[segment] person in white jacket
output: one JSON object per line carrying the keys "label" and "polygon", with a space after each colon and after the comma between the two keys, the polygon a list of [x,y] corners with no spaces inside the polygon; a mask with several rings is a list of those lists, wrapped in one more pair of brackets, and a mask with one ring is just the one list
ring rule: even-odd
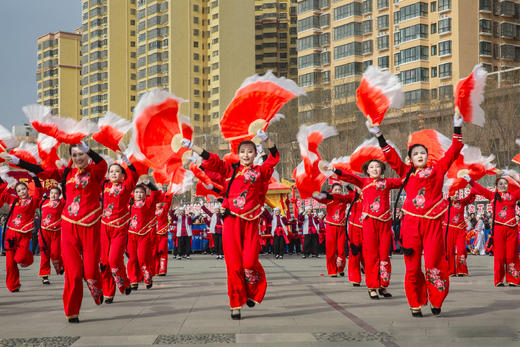
{"label": "person in white jacket", "polygon": [[475,248],[475,254],[480,255],[485,255],[485,227],[483,219],[481,215],[477,215],[477,223],[475,229],[477,233],[476,238],[477,236],[477,240]]}

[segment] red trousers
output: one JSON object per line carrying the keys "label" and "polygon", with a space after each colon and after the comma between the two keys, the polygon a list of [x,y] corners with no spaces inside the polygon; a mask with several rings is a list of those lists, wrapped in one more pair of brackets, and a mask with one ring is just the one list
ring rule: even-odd
{"label": "red trousers", "polygon": [[155,233],[156,241],[156,246],[155,269],[155,274],[167,274],[168,250],[168,234],[166,233],[161,235]]}
{"label": "red trousers", "polygon": [[465,229],[458,229],[456,237],[456,250],[457,254],[456,259],[455,269],[457,274],[461,274],[468,275],[467,259],[466,238],[466,233]]}
{"label": "red trousers", "polygon": [[493,244],[494,248],[494,284],[496,285],[504,281],[504,274],[505,276],[505,282],[518,285],[520,284],[520,270],[518,267],[519,252],[518,245],[518,231],[516,227],[511,227],[495,224]]}
{"label": "red trousers", "polygon": [[350,246],[349,249],[348,274],[348,278],[351,283],[361,284],[361,265],[363,258],[361,249],[363,240],[363,231],[360,227],[349,224],[349,235],[350,245],[353,245],[357,247],[356,254],[355,256]]}
{"label": "red trousers", "polygon": [[61,256],[61,230],[51,231],[43,229],[42,228],[38,236],[40,248],[40,252],[41,256],[40,263],[39,277],[46,277],[50,275],[51,269],[50,264],[51,262],[56,272],[56,274],[60,274],[63,268],[63,264]]}
{"label": "red trousers", "polygon": [[129,258],[127,265],[128,276],[131,284],[136,284],[140,282],[144,279],[145,284],[151,284],[154,272],[153,243],[153,235],[151,231],[146,234],[144,235],[139,235],[131,233],[128,233],[128,239],[127,250]]}
{"label": "red trousers", "polygon": [[344,226],[338,226],[326,224],[326,234],[325,238],[326,246],[326,259],[327,271],[329,276],[338,274],[344,271],[345,265],[346,263],[345,246],[346,239],[345,228]]}
{"label": "red trousers", "polygon": [[368,289],[372,289],[385,288],[389,286],[391,274],[391,264],[389,256],[392,244],[392,238],[391,221],[384,222],[367,216],[363,221],[363,241],[362,252],[365,263],[365,281]]}
{"label": "red trousers", "polygon": [[109,226],[105,224],[101,224],[101,270],[103,294],[105,298],[113,298],[115,294],[116,286],[122,294],[125,293],[125,289],[131,285],[127,275],[124,260],[124,253],[126,248],[128,235],[127,227],[126,225],[119,227]]}
{"label": "red trousers", "polygon": [[[402,225],[403,248],[409,249],[413,250],[412,254],[404,256],[406,269],[405,278],[405,291],[410,307],[417,308],[427,304],[428,300],[435,307],[440,308],[449,291],[449,287],[448,264],[445,257],[444,237],[443,226],[441,219],[430,219],[413,216],[406,214],[403,218]],[[423,250],[426,275],[422,272],[421,261]]]}
{"label": "red trousers", "polygon": [[92,296],[96,304],[101,304],[102,292],[101,277],[99,269],[100,249],[100,221],[89,227],[72,224],[64,220],[62,222],[61,245],[63,262],[65,267],[65,282],[63,294],[64,311],[67,318],[77,317],[79,313],[83,296],[83,279],[85,279]]}
{"label": "red trousers", "polygon": [[7,229],[5,239],[5,243],[4,247],[6,251],[6,285],[9,291],[13,291],[17,289],[21,286],[19,278],[19,273],[18,264],[21,268],[30,266],[33,262],[33,254],[30,249],[30,243],[32,236],[31,232],[26,233],[22,233]]}
{"label": "red trousers", "polygon": [[260,248],[258,226],[259,220],[248,221],[232,215],[224,218],[223,244],[227,273],[228,293],[231,308],[239,308],[245,304],[247,299],[251,299],[257,303],[261,303],[264,297],[267,285],[265,273],[263,268],[258,259]]}
{"label": "red trousers", "polygon": [[451,226],[446,230],[446,226],[443,224],[443,230],[446,234],[447,231],[446,240],[446,252],[448,264],[448,276],[452,276],[456,274],[456,258],[455,254],[457,238],[459,233],[459,231],[462,229]]}

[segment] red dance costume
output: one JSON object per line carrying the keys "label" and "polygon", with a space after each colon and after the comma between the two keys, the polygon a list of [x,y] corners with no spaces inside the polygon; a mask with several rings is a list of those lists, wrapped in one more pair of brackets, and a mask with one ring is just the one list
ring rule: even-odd
{"label": "red dance costume", "polygon": [[298,221],[300,226],[302,227],[303,243],[303,253],[305,257],[309,257],[311,253],[315,256],[319,255],[318,254],[319,237],[318,234],[319,224],[320,220],[311,213],[309,214],[305,214],[299,215]]}
{"label": "red dance costume", "polygon": [[6,285],[8,290],[12,292],[19,289],[21,285],[20,282],[18,264],[22,267],[29,267],[33,262],[33,254],[30,249],[30,243],[32,236],[32,232],[35,226],[34,224],[35,212],[39,207],[43,192],[41,187],[37,187],[33,196],[29,196],[25,199],[21,199],[16,195],[9,193],[7,189],[7,184],[0,181],[0,206],[6,203],[9,205],[10,211],[9,219],[7,223],[7,230],[5,231],[5,241],[4,248],[6,251]]}
{"label": "red dance costume", "polygon": [[144,279],[144,283],[149,287],[152,283],[155,263],[152,252],[153,250],[153,231],[155,227],[155,213],[156,205],[161,196],[161,191],[154,190],[144,201],[135,201],[130,208],[130,220],[128,234],[127,252],[129,257],[127,265],[128,276],[131,284],[135,286]]}
{"label": "red dance costume", "polygon": [[345,228],[346,220],[346,206],[354,200],[355,196],[355,192],[350,192],[347,194],[327,194],[327,197],[323,199],[315,199],[321,203],[326,204],[326,216],[325,220],[326,226],[326,234],[325,238],[326,246],[326,261],[328,276],[334,276],[343,273],[346,263],[345,247],[346,241],[346,232]]}
{"label": "red dance costume", "polygon": [[41,208],[41,230],[39,234],[39,243],[41,251],[41,259],[40,264],[39,277],[49,277],[51,270],[50,264],[51,262],[57,274],[61,274],[64,268],[61,253],[61,219],[62,211],[65,205],[65,201],[61,199],[53,201],[48,200],[44,202]]}
{"label": "red dance costume", "polygon": [[358,198],[354,201],[352,205],[348,222],[349,223],[348,230],[350,243],[349,248],[348,275],[349,281],[353,284],[360,284],[362,279],[361,274],[361,265],[364,264],[362,251],[363,235],[363,230],[362,226],[363,220],[362,216],[363,206],[363,199],[362,195],[358,195]]}
{"label": "red dance costume", "polygon": [[493,192],[472,181],[470,183],[476,193],[481,195],[488,199],[493,206],[495,206],[494,213],[493,250],[494,260],[494,285],[496,286],[503,283],[505,275],[505,282],[512,285],[520,285],[520,271],[518,263],[519,256],[517,223],[515,213],[516,204],[520,199],[520,188],[511,193],[509,192],[503,193]]}
{"label": "red dance costume", "polygon": [[156,242],[155,263],[155,273],[162,276],[166,275],[167,271],[168,253],[168,214],[172,202],[173,196],[169,194],[162,193],[160,200],[156,205],[155,215],[157,221],[155,233]]}
{"label": "red dance costume", "polygon": [[270,149],[270,154],[262,165],[243,166],[238,163],[227,163],[214,154],[204,151],[202,155],[207,167],[219,173],[226,178],[225,187],[226,194],[222,206],[231,213],[224,220],[224,229],[223,240],[225,259],[227,270],[228,292],[231,309],[241,308],[249,298],[257,303],[262,302],[265,294],[267,283],[264,270],[258,259],[260,248],[259,237],[259,218],[263,211],[266,191],[275,166],[280,160],[278,152],[275,147]]}
{"label": "red dance costume", "polygon": [[115,296],[116,286],[122,294],[125,293],[125,289],[130,286],[126,268],[124,261],[124,253],[126,249],[128,236],[128,224],[130,219],[129,204],[130,198],[138,179],[138,175],[132,165],[126,171],[126,176],[123,182],[117,183],[113,183],[109,181],[105,181],[103,188],[103,214],[101,222],[101,254],[100,265],[103,284],[103,292],[105,299],[111,299]]}
{"label": "red dance costume", "polygon": [[85,279],[92,296],[96,304],[101,305],[103,298],[101,278],[99,266],[100,254],[100,221],[102,213],[102,208],[100,201],[102,186],[107,169],[107,165],[104,159],[90,149],[88,153],[92,160],[85,168],[79,169],[70,165],[64,169],[47,168],[43,169],[25,162],[21,161],[20,166],[37,173],[40,178],[53,178],[58,181],[65,181],[64,196],[66,200],[62,215],[61,234],[61,243],[62,257],[65,269],[65,282],[63,294],[64,311],[67,318],[77,318],[79,313],[83,296],[83,280]]}
{"label": "red dance costume", "polygon": [[362,189],[363,194],[362,231],[363,235],[362,240],[362,252],[365,263],[365,280],[368,289],[375,289],[388,287],[391,275],[391,264],[389,255],[392,247],[392,218],[390,208],[390,190],[397,189],[403,184],[400,178],[383,178],[375,179],[358,176],[348,172],[343,172],[335,170],[341,180],[351,183]]}
{"label": "red dance costume", "polygon": [[[406,196],[402,209],[405,214],[402,221],[401,233],[402,237],[406,270],[405,279],[405,290],[409,304],[412,309],[418,309],[429,301],[433,307],[440,308],[449,291],[449,285],[448,264],[445,258],[444,233],[442,226],[442,218],[448,207],[445,199],[443,199],[442,190],[445,175],[448,169],[458,156],[463,146],[461,134],[454,134],[452,144],[442,157],[434,165],[418,169],[411,174],[405,188]],[[404,163],[395,150],[384,142],[382,135],[379,139],[386,160],[401,178],[406,177],[412,167]],[[421,257],[424,250],[425,274],[421,271]]]}
{"label": "red dance costume", "polygon": [[[446,239],[446,249],[449,269],[448,273],[451,277],[456,274],[466,275],[468,274],[467,261],[467,252],[465,243],[466,225],[464,217],[465,207],[475,200],[475,194],[471,192],[468,196],[462,199],[449,203],[449,209],[445,215],[443,226],[448,235],[445,235]],[[448,226],[448,214],[450,220]],[[457,254],[455,257],[455,249]]]}
{"label": "red dance costume", "polygon": [[223,222],[220,213],[216,212],[211,212],[206,206],[202,206],[202,210],[210,217],[206,223],[209,228],[208,235],[212,235],[213,239],[215,252],[218,256],[222,256],[223,254],[222,236],[223,232]]}

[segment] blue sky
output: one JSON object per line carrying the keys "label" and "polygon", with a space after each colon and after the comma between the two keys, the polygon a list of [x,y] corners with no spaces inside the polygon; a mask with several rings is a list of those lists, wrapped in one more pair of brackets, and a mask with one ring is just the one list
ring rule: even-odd
{"label": "blue sky", "polygon": [[38,37],[50,32],[63,31],[73,31],[81,25],[81,0],[0,0],[0,45],[1,49],[0,56],[0,108],[0,123],[9,129],[14,125],[25,123],[26,119],[21,109],[25,105],[36,103],[36,83],[35,78],[37,59],[37,46],[36,41]]}

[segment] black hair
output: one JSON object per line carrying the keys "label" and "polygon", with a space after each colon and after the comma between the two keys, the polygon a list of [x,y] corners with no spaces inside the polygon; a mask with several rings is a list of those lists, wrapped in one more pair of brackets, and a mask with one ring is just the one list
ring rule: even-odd
{"label": "black hair", "polygon": [[146,194],[147,190],[147,186],[145,184],[141,183],[137,184],[134,188],[134,191],[138,189],[142,189]]}
{"label": "black hair", "polygon": [[370,159],[363,164],[362,169],[363,173],[368,176],[368,169],[369,165],[373,162],[377,162],[380,166],[381,170],[381,175],[383,175],[386,169],[386,164],[380,160],[378,159]]}
{"label": "black hair", "polygon": [[331,189],[331,190],[334,189],[335,186],[339,186],[342,190],[343,187],[342,184],[336,182],[332,184]]}
{"label": "black hair", "polygon": [[419,144],[413,144],[408,150],[408,156],[410,159],[411,160],[413,148],[414,150],[417,147],[423,147],[428,155],[428,150],[425,145]]}
{"label": "black hair", "polygon": [[69,147],[69,155],[72,155],[72,148],[75,148],[79,146],[79,144],[71,144]]}
{"label": "black hair", "polygon": [[501,175],[497,176],[497,177],[495,181],[495,186],[497,186],[499,181],[501,180],[505,180],[509,185],[509,182],[506,177],[505,175]]}
{"label": "black hair", "polygon": [[257,153],[256,144],[254,142],[247,140],[246,141],[242,141],[238,146],[237,152],[240,152],[240,148],[245,145],[250,145],[254,148],[255,154]]}

